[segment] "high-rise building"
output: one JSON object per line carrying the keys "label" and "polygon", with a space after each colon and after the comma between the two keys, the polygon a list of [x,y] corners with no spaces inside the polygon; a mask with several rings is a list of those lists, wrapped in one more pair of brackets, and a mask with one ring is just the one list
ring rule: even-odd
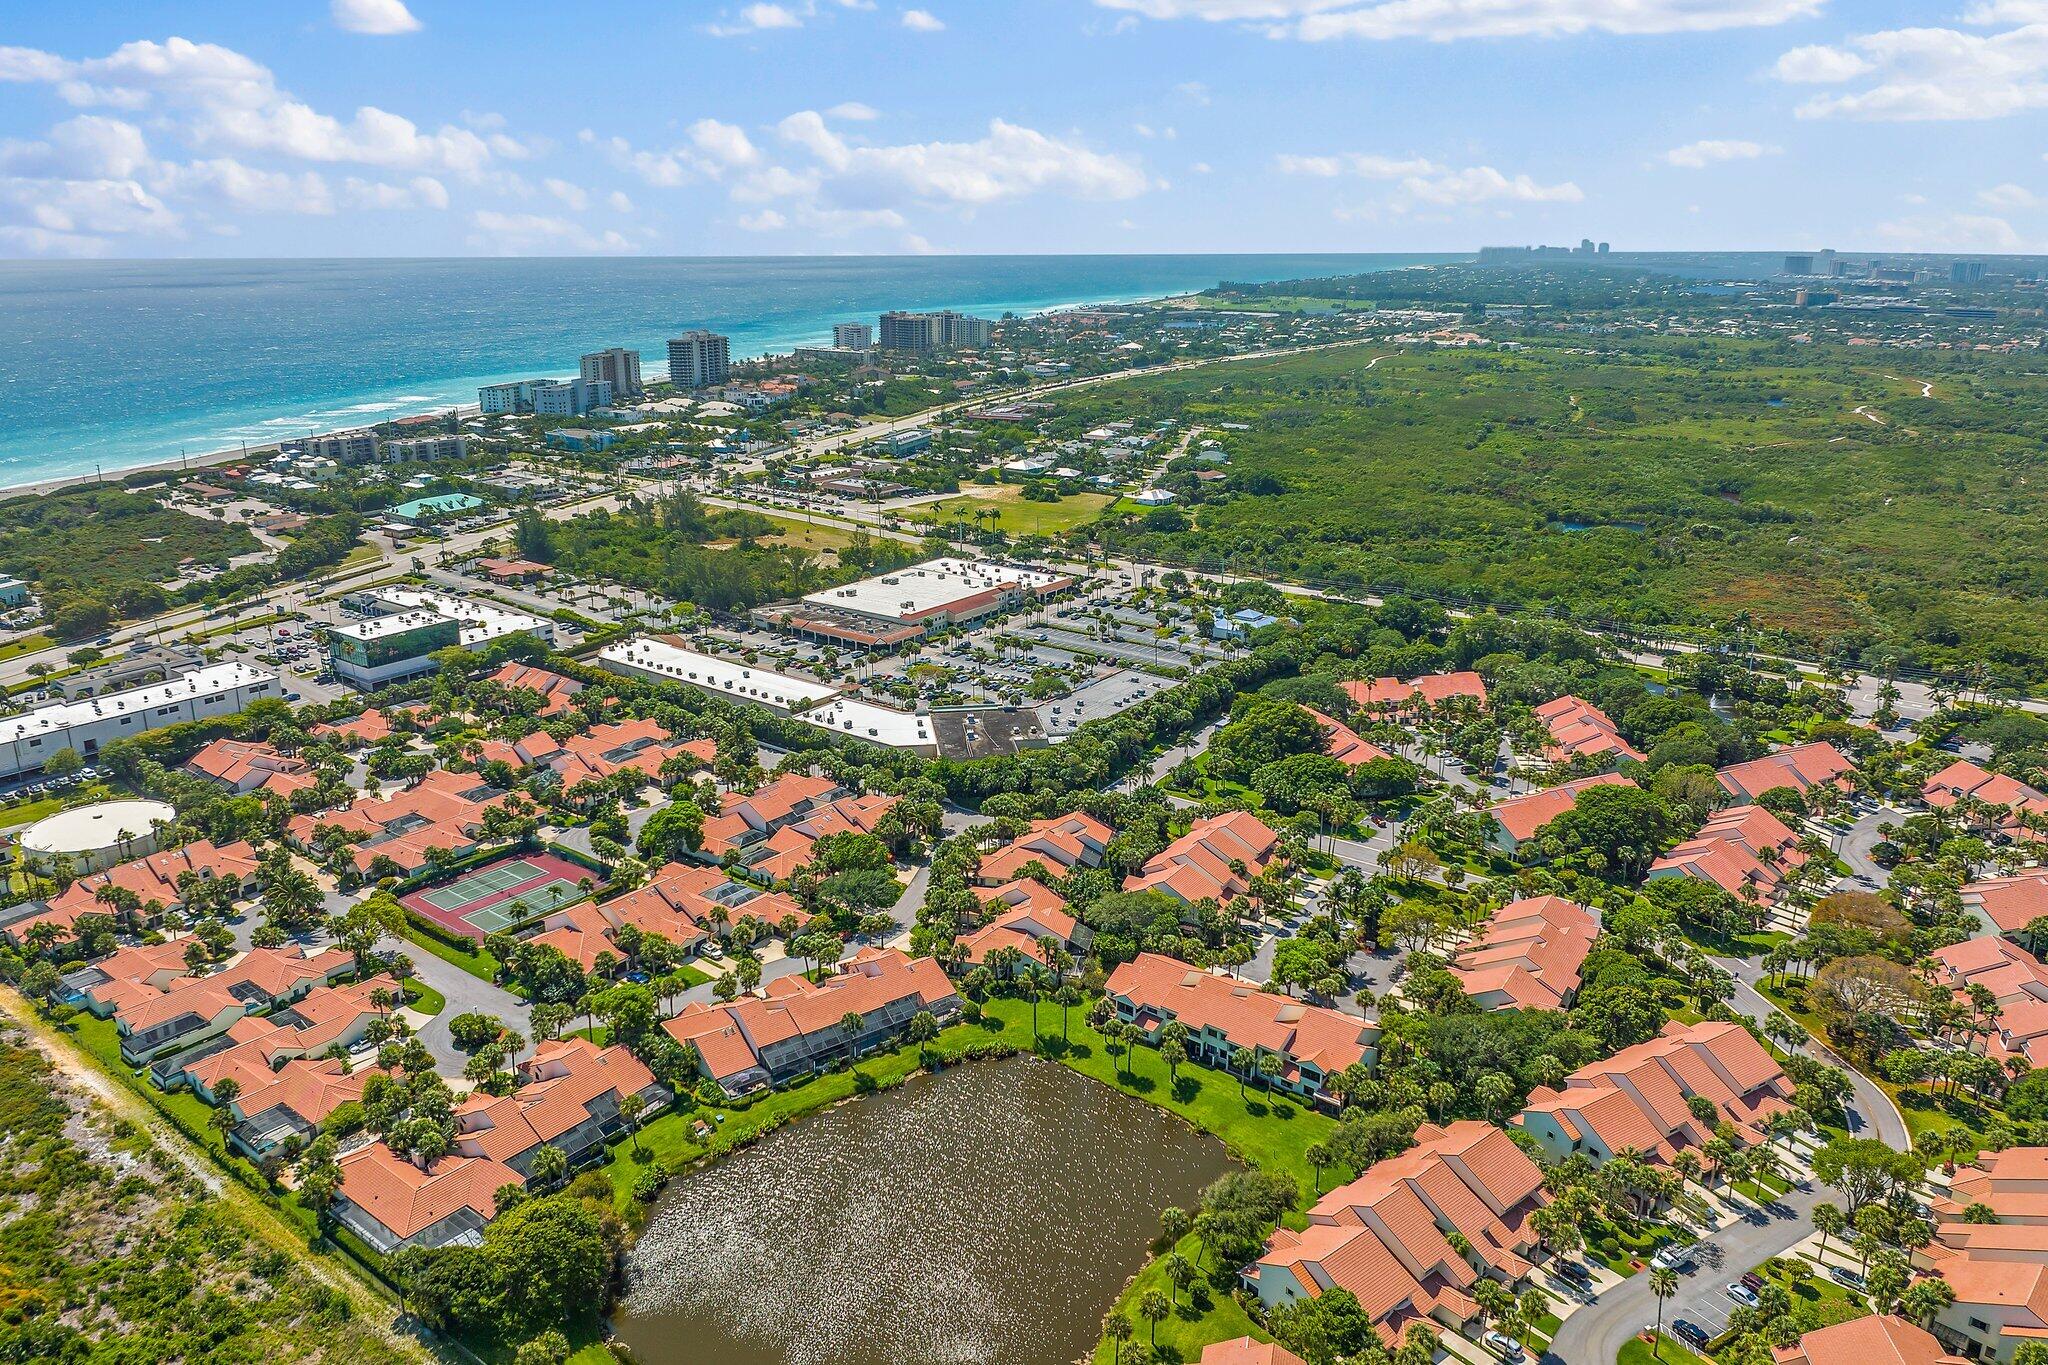
{"label": "high-rise building", "polygon": [[1981,283],[1985,274],[1985,263],[1981,261],[1972,261],[1958,260],[1950,263],[1950,279],[1952,284],[1964,285]]}
{"label": "high-rise building", "polygon": [[678,388],[697,389],[725,383],[730,379],[729,337],[706,330],[694,329],[667,342],[670,382]]}
{"label": "high-rise building", "polygon": [[383,442],[379,454],[383,463],[398,463],[413,462],[421,463],[463,459],[466,453],[466,442],[462,436],[429,435],[387,441]]}
{"label": "high-rise building", "polygon": [[531,413],[534,408],[534,393],[539,386],[556,381],[531,379],[488,385],[479,389],[480,411],[486,415],[515,414]]}
{"label": "high-rise building", "polygon": [[614,399],[637,398],[643,393],[639,352],[617,347],[584,355],[581,359],[581,379],[587,383],[603,381],[610,383]]}
{"label": "high-rise building", "polygon": [[612,386],[608,380],[587,381],[579,378],[574,380],[564,380],[545,382],[534,386],[532,401],[533,413],[544,416],[582,416],[594,408],[606,406],[612,401]]}
{"label": "high-rise building", "polygon": [[883,349],[916,352],[988,345],[992,335],[993,324],[987,320],[947,310],[934,313],[890,312],[880,317],[880,343]]}
{"label": "high-rise building", "polygon": [[834,325],[832,334],[834,348],[846,350],[866,350],[874,346],[874,329],[865,323],[843,323]]}
{"label": "high-rise building", "polygon": [[373,431],[368,428],[302,438],[297,444],[301,456],[330,459],[340,464],[363,464],[377,460],[379,444]]}
{"label": "high-rise building", "polygon": [[993,324],[988,320],[948,311],[939,315],[942,333],[941,344],[948,348],[977,348],[988,345],[992,337]]}

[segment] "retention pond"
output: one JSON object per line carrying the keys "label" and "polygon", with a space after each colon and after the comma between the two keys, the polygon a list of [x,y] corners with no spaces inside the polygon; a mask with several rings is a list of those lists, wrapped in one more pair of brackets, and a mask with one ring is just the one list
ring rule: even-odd
{"label": "retention pond", "polygon": [[1022,1057],[962,1067],[801,1120],[720,1163],[671,1184],[631,1257],[629,1294],[616,1319],[617,1336],[641,1365],[1061,1365],[1091,1349],[1104,1311],[1146,1258],[1163,1207],[1194,1207],[1203,1188],[1233,1165],[1223,1145],[1150,1106],[1053,1063]]}

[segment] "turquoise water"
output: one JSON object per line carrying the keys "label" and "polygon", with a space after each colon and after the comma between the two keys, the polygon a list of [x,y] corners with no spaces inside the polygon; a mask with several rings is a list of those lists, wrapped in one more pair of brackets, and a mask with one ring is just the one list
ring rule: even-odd
{"label": "turquoise water", "polygon": [[731,335],[736,358],[827,342],[833,321],[872,320],[887,308],[955,308],[991,316],[1087,302],[1124,301],[1207,287],[1224,280],[1259,281],[1367,271],[1464,257],[1362,255],[861,258],[0,262],[0,487],[143,465],[476,401],[478,384],[533,375],[574,373],[580,354],[615,344],[638,348],[650,369],[665,367],[665,338],[691,326],[706,326]]}

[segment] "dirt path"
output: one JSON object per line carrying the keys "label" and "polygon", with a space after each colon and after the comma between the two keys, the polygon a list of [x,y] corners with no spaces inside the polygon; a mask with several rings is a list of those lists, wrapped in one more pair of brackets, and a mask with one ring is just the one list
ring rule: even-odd
{"label": "dirt path", "polygon": [[393,1328],[393,1305],[349,1271],[311,1252],[303,1238],[249,1191],[225,1175],[213,1161],[147,1103],[59,1034],[12,987],[0,987],[0,1006],[63,1076],[123,1119],[148,1132],[155,1143],[194,1176],[217,1199],[231,1206],[251,1233],[268,1246],[287,1253],[312,1274],[348,1298],[357,1316],[375,1326],[394,1350],[423,1361],[437,1358],[415,1339]]}
{"label": "dirt path", "polygon": [[1886,419],[1882,416],[1871,411],[1867,405],[1861,405],[1851,410],[1853,414],[1863,417],[1877,425],[1886,425]]}
{"label": "dirt path", "polygon": [[1932,381],[1927,381],[1913,378],[1884,374],[1884,378],[1896,382],[1919,385],[1921,390],[1920,397],[1930,399],[1934,397]]}

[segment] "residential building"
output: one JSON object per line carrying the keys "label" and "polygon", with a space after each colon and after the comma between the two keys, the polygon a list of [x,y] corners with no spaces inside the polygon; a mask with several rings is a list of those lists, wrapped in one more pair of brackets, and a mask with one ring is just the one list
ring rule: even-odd
{"label": "residential building", "polygon": [[1810,743],[1781,749],[1763,757],[1723,768],[1715,775],[1721,786],[1739,802],[1754,802],[1766,791],[1783,787],[1792,788],[1803,797],[1816,786],[1827,785],[1845,792],[1853,787],[1849,776],[1854,770],[1854,764],[1829,743]]}
{"label": "residential building", "polygon": [[30,586],[21,580],[10,575],[0,574],[0,607],[11,608],[19,607],[27,603],[31,594]]}
{"label": "residential building", "polygon": [[1476,672],[1461,671],[1420,676],[1403,681],[1390,677],[1341,683],[1340,687],[1360,710],[1410,716],[1423,705],[1441,706],[1455,699],[1468,699],[1482,709],[1487,705],[1488,695],[1484,679]]}
{"label": "residential building", "polygon": [[2007,876],[1991,878],[1967,883],[1960,890],[1961,902],[1977,919],[1982,934],[2024,935],[2029,924],[2048,914],[2048,868],[2032,868]]}
{"label": "residential building", "polygon": [[[734,1096],[810,1073],[841,1057],[859,1054],[901,1035],[918,1012],[930,1012],[942,1025],[959,1014],[959,999],[944,971],[930,958],[912,959],[895,950],[870,948],[842,961],[839,973],[814,984],[801,976],[784,976],[766,984],[762,995],[744,997],[727,1004],[690,1003],[662,1026],[670,1036],[697,1049],[701,1072]],[[859,1030],[850,1033],[843,1025],[849,1016],[859,1019]]]}
{"label": "residential building", "polygon": [[363,428],[354,430],[304,437],[292,443],[300,459],[326,459],[342,465],[359,465],[375,462],[379,455],[379,442],[373,429]]}
{"label": "residential building", "polygon": [[217,1088],[223,1080],[233,1079],[244,1096],[271,1080],[285,1063],[352,1051],[363,1039],[373,1021],[390,1013],[375,1002],[383,997],[402,1004],[402,989],[396,977],[381,974],[342,986],[317,986],[291,1004],[268,1015],[248,1015],[237,1021],[211,1045],[181,1053],[156,1067],[158,1082],[168,1088],[183,1083],[208,1104],[218,1104]]}
{"label": "residential building", "polygon": [[1887,1314],[1855,1318],[1804,1334],[1795,1344],[1773,1348],[1772,1365],[1965,1365],[1963,1358],[1949,1353],[1931,1332],[1899,1316]]}
{"label": "residential building", "polygon": [[358,869],[366,873],[379,862],[389,862],[404,876],[413,876],[429,867],[428,852],[435,850],[458,858],[480,848],[486,812],[503,804],[507,796],[478,775],[438,769],[399,791],[362,796],[340,810],[294,816],[286,826],[287,837],[300,848],[311,849],[336,836],[345,842]]}
{"label": "residential building", "polygon": [[1712,815],[1698,833],[1652,862],[1646,879],[1683,876],[1706,881],[1741,899],[1769,905],[1779,900],[1786,890],[1789,874],[1806,862],[1808,856],[1797,848],[1798,836],[1764,806],[1746,805],[1728,807]]}
{"label": "residential building", "polygon": [[790,897],[731,879],[715,868],[672,862],[654,871],[643,884],[598,906],[613,933],[630,923],[645,934],[659,934],[686,951],[693,951],[732,925],[749,918],[773,925],[800,909]]}
{"label": "residential building", "polygon": [[1576,696],[1566,695],[1534,707],[1535,716],[1544,722],[1551,736],[1551,744],[1545,748],[1545,758],[1551,762],[1564,762],[1585,757],[1611,768],[1622,760],[1642,761],[1645,756],[1626,741],[1610,718],[1598,708]]}
{"label": "residential building", "polygon": [[517,1064],[519,1086],[508,1096],[474,1092],[455,1107],[454,1150],[460,1155],[483,1158],[513,1169],[522,1182],[530,1175],[532,1162],[544,1145],[563,1151],[573,1168],[601,1154],[605,1141],[626,1132],[620,1104],[629,1095],[639,1095],[650,1118],[670,1099],[645,1065],[623,1046],[600,1047],[585,1038],[543,1042],[532,1057]]}
{"label": "residential building", "polygon": [[1113,971],[1106,988],[1120,1022],[1138,1025],[1148,1041],[1157,1041],[1166,1024],[1177,1021],[1189,1030],[1186,1045],[1190,1056],[1205,1065],[1233,1071],[1232,1058],[1238,1048],[1250,1049],[1255,1058],[1271,1055],[1279,1059],[1280,1071],[1271,1083],[1303,1098],[1325,1098],[1328,1078],[1355,1065],[1373,1065],[1380,1031],[1377,1023],[1332,1009],[1307,1004],[1288,995],[1263,991],[1250,982],[1209,972],[1162,954],[1142,953]]}
{"label": "residential building", "polygon": [[483,499],[469,493],[445,493],[408,500],[391,508],[388,514],[393,521],[415,529],[427,527],[480,511],[485,505]]}
{"label": "residential building", "polygon": [[220,738],[206,744],[183,765],[186,771],[205,778],[238,795],[261,790],[287,797],[316,785],[310,765],[300,757],[284,755],[268,744]]}
{"label": "residential building", "polygon": [[1115,831],[1101,821],[1079,811],[1034,821],[1019,838],[981,858],[975,880],[986,886],[1014,881],[1035,861],[1049,874],[1062,879],[1077,869],[1098,867]]}
{"label": "residential building", "polygon": [[355,717],[344,720],[315,724],[307,733],[314,739],[335,742],[346,748],[357,748],[375,745],[389,738],[394,731],[388,714],[377,708],[369,708]]}
{"label": "residential building", "polygon": [[749,794],[730,790],[723,795],[721,813],[705,819],[701,854],[715,860],[731,853],[744,857],[746,850],[780,828],[830,803],[841,790],[832,778],[792,772],[775,779]]}
{"label": "residential building", "polygon": [[302,949],[257,948],[212,975],[177,977],[159,992],[149,994],[133,990],[123,993],[113,1015],[124,1060],[135,1066],[171,1049],[191,1047],[223,1032],[251,1011],[289,1002],[354,970],[353,956],[336,948],[308,957]]}
{"label": "residential building", "polygon": [[[251,1079],[229,1104],[234,1121],[226,1139],[232,1147],[257,1162],[311,1142],[319,1133],[321,1124],[343,1104],[360,1103],[368,1079],[380,1071],[372,1064],[352,1070],[348,1061],[337,1057],[289,1059],[275,1070]],[[259,1022],[246,1018],[240,1024]]]}
{"label": "residential building", "polygon": [[590,381],[579,378],[574,380],[554,380],[535,385],[532,391],[532,411],[537,416],[580,417],[597,408],[609,406],[614,398],[611,384],[605,380]]}
{"label": "residential building", "polygon": [[82,914],[114,915],[110,901],[101,897],[115,891],[133,897],[138,909],[131,919],[138,926],[150,926],[167,910],[183,908],[187,878],[195,878],[202,883],[229,882],[236,887],[236,900],[255,894],[258,887],[258,859],[253,847],[243,840],[220,847],[204,839],[116,864],[76,880],[47,902],[44,910],[32,918],[9,924],[7,932],[18,937],[36,922],[50,922],[68,930]]}
{"label": "residential building", "polygon": [[638,351],[615,347],[583,355],[580,362],[580,378],[586,384],[608,384],[614,401],[640,397],[644,392],[641,375],[640,355]]}
{"label": "residential building", "polygon": [[340,1156],[342,1177],[333,1206],[334,1216],[377,1252],[387,1254],[412,1246],[480,1245],[484,1228],[496,1213],[496,1191],[525,1183],[517,1171],[486,1158],[451,1153],[423,1166],[400,1156],[379,1140]]}
{"label": "residential building", "polygon": [[705,330],[695,328],[667,342],[669,380],[677,389],[698,389],[724,384],[730,380],[730,345],[728,337]]}
{"label": "residential building", "polygon": [[1303,704],[1301,708],[1314,718],[1330,738],[1325,753],[1348,766],[1357,766],[1371,762],[1392,759],[1396,756],[1365,740],[1350,727],[1318,710]]}
{"label": "residential building", "polygon": [[1459,979],[1468,998],[1484,1009],[1530,1009],[1561,1010],[1570,1007],[1580,981],[1580,969],[1600,928],[1594,912],[1556,896],[1548,895],[1514,901],[1496,911],[1479,935],[1455,954],[1449,969]]}
{"label": "residential building", "polygon": [[330,666],[338,677],[367,691],[437,668],[432,656],[442,650],[457,647],[474,652],[503,637],[524,633],[552,645],[556,635],[553,621],[497,603],[411,588],[388,587],[358,598],[360,605],[372,615],[327,628]]}
{"label": "residential building", "polygon": [[673,779],[663,773],[671,759],[682,759],[689,768],[709,766],[715,755],[715,744],[709,739],[680,743],[659,723],[650,719],[592,725],[562,741],[562,751],[547,761],[567,792],[588,781],[606,781],[627,769],[639,774],[646,784],[667,787]]}
{"label": "residential building", "polygon": [[1093,941],[1093,932],[1067,912],[1064,901],[1038,881],[1026,879],[979,893],[984,905],[994,916],[979,928],[958,937],[965,964],[983,966],[997,949],[1013,949],[1026,960],[1042,963],[1039,944],[1046,936],[1058,940],[1062,949],[1079,960]]}
{"label": "residential building", "polygon": [[[1956,1354],[1979,1360],[2010,1362],[2022,1341],[2048,1339],[2048,1197],[2048,1147],[2019,1147],[1981,1154],[1974,1166],[1960,1168],[1945,1194],[1932,1199],[1935,1240],[1914,1253],[1915,1267],[1939,1275],[1953,1293],[1955,1302],[1937,1312],[1929,1327],[1938,1340]],[[1990,1210],[1995,1222],[1971,1222],[1970,1211],[1977,1206]]]}
{"label": "residential building", "polygon": [[488,681],[508,690],[530,692],[539,695],[542,703],[539,714],[550,717],[560,715],[572,708],[584,687],[584,683],[545,668],[517,662],[508,662],[488,677]]}
{"label": "residential building", "polygon": [[875,333],[873,327],[864,323],[842,323],[833,325],[832,334],[833,349],[848,351],[866,351],[874,346]]}
{"label": "residential building", "polygon": [[479,390],[479,410],[484,415],[512,415],[531,414],[534,410],[534,391],[541,385],[557,381],[545,379],[531,379],[483,386]]}
{"label": "residential building", "polygon": [[1302,1358],[1275,1343],[1257,1341],[1249,1335],[1223,1342],[1213,1343],[1205,1347],[1199,1365],[1307,1365]]}
{"label": "residential building", "polygon": [[1124,891],[1156,890],[1169,894],[1191,905],[1206,898],[1220,904],[1249,890],[1251,881],[1262,874],[1275,858],[1279,844],[1279,835],[1250,812],[1235,811],[1197,819],[1188,831],[1146,862],[1140,872],[1125,878]]}
{"label": "residential building", "polygon": [[893,351],[927,352],[939,349],[943,332],[942,326],[935,314],[891,311],[882,314],[879,319],[878,338],[881,349]]}
{"label": "residential building", "polygon": [[883,816],[896,806],[899,796],[875,793],[840,798],[775,830],[766,840],[749,848],[739,862],[746,871],[774,882],[785,881],[814,860],[817,842],[831,835],[849,833],[874,834]]}
{"label": "residential building", "polygon": [[2048,1064],[2048,965],[2012,940],[1991,934],[1941,948],[1929,955],[1929,976],[1935,985],[1949,989],[1959,1005],[1975,1013],[1972,988],[1987,990],[1996,1009],[1987,1021],[1991,1030],[1985,1041],[1985,1053],[2003,1064],[2018,1056],[2033,1066]]}
{"label": "residential building", "polygon": [[0,779],[41,769],[51,756],[67,749],[90,763],[106,744],[174,724],[235,714],[257,700],[282,696],[282,685],[277,674],[236,662],[207,666],[165,681],[78,700],[47,705],[15,716],[0,717]]}
{"label": "residential building", "polygon": [[1494,804],[1485,811],[1489,819],[1488,843],[1506,856],[1513,856],[1548,823],[1576,806],[1579,794],[1594,787],[1616,785],[1635,785],[1627,779],[1612,773],[1605,773],[1541,789]]}
{"label": "residential building", "polygon": [[[1959,760],[1936,773],[1923,787],[1922,800],[1935,810],[1948,810],[1959,806],[1972,813],[1972,823],[1982,824],[2014,838],[2040,838],[2028,825],[2048,820],[2048,797],[2025,783],[2003,774],[1995,773],[1967,760]],[[1996,807],[1998,811],[1985,811],[1984,807]]]}
{"label": "residential building", "polygon": [[382,443],[378,457],[385,463],[433,463],[467,458],[467,438],[459,435],[422,435],[413,437],[389,440]]}
{"label": "residential building", "polygon": [[621,437],[615,431],[565,427],[549,431],[546,438],[549,445],[554,448],[583,452],[607,450],[620,441]]}
{"label": "residential building", "polygon": [[[1659,1036],[1574,1071],[1557,1091],[1539,1086],[1513,1124],[1529,1134],[1552,1160],[1562,1160],[1578,1152],[1598,1164],[1627,1149],[1653,1163],[1666,1163],[1683,1148],[1705,1145],[1722,1121],[1733,1125],[1738,1143],[1752,1144],[1765,1139],[1769,1117],[1791,1108],[1792,1083],[1765,1049],[1741,1024],[1707,1021],[1687,1026],[1672,1020]],[[1715,1118],[1704,1121],[1692,1112],[1692,1099],[1701,1097],[1713,1105]]]}
{"label": "residential building", "polygon": [[1310,1208],[1308,1226],[1299,1231],[1283,1227],[1271,1234],[1265,1252],[1240,1274],[1246,1288],[1270,1310],[1340,1288],[1353,1293],[1384,1344],[1397,1347],[1411,1323],[1462,1331],[1480,1315],[1475,1286],[1488,1277],[1515,1291],[1530,1272],[1539,1247],[1532,1216],[1548,1202],[1541,1169],[1499,1128],[1469,1119],[1441,1127],[1424,1123],[1411,1150],[1370,1167],[1355,1180],[1324,1195]]}

